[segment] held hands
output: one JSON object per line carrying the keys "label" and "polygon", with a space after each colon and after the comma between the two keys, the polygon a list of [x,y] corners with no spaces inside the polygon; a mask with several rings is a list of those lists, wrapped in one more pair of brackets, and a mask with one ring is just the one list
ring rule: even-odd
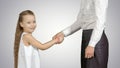
{"label": "held hands", "polygon": [[85,58],[89,58],[87,59],[94,57],[94,47],[90,46],[87,46],[86,50],[85,48]]}
{"label": "held hands", "polygon": [[60,44],[64,39],[64,34],[61,32],[57,33],[53,38],[53,40],[56,40],[56,44]]}

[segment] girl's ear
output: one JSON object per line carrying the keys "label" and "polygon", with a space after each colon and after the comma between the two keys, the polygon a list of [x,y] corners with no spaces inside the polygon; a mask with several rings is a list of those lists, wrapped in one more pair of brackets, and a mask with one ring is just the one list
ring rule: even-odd
{"label": "girl's ear", "polygon": [[23,27],[23,23],[21,22],[20,21],[20,26]]}

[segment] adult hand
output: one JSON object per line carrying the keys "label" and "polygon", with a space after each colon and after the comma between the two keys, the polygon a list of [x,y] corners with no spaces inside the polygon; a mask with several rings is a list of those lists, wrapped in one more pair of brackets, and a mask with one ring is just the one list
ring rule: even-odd
{"label": "adult hand", "polygon": [[85,49],[85,58],[90,58],[94,57],[94,47],[90,46],[86,46],[88,47]]}

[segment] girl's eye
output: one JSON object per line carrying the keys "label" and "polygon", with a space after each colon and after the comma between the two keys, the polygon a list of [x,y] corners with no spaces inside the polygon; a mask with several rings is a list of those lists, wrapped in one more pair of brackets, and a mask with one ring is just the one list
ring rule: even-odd
{"label": "girl's eye", "polygon": [[36,23],[36,21],[33,21],[33,23]]}
{"label": "girl's eye", "polygon": [[30,24],[30,22],[26,22],[29,24]]}

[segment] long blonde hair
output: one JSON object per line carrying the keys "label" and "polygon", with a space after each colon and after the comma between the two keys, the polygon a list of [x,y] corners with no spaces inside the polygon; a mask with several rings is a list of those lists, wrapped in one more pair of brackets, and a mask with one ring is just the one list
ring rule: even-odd
{"label": "long blonde hair", "polygon": [[20,25],[20,22],[24,21],[23,20],[23,16],[26,15],[34,15],[34,13],[30,10],[24,10],[26,11],[22,11],[19,15],[19,16],[18,20],[15,34],[14,47],[14,68],[17,68],[18,64],[18,57],[19,47],[21,35],[23,33],[23,29]]}

